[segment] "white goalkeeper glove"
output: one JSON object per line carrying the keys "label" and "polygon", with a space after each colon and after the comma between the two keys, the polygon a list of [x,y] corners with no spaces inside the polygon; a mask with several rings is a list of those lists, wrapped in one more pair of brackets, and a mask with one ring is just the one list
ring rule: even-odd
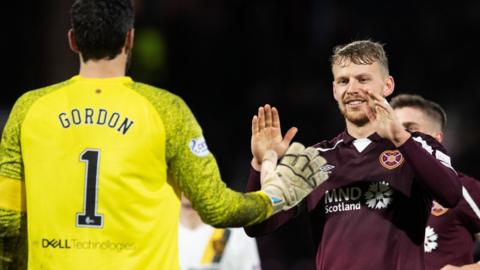
{"label": "white goalkeeper glove", "polygon": [[294,142],[289,147],[277,166],[277,154],[272,150],[267,151],[262,162],[261,177],[261,190],[267,194],[271,200],[274,214],[282,210],[288,210],[296,205],[322,183],[328,179],[328,173],[321,170],[321,168],[327,161],[321,156],[315,148],[311,147],[306,148],[300,143]]}

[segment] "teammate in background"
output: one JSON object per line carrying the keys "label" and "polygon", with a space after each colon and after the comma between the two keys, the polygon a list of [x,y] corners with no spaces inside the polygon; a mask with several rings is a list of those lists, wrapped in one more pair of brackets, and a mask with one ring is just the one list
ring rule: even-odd
{"label": "teammate in background", "polygon": [[[461,197],[461,186],[456,173],[449,164],[449,159],[442,146],[430,136],[418,133],[411,134],[404,129],[385,98],[394,92],[394,81],[388,70],[388,61],[382,45],[367,39],[336,47],[331,59],[333,76],[333,95],[346,122],[346,130],[330,141],[324,141],[314,146],[328,160],[322,169],[330,173],[329,179],[307,196],[303,206],[280,213],[257,225],[246,227],[247,235],[258,236],[271,232],[294,217],[298,211],[308,211],[312,233],[316,247],[316,269],[379,270],[392,269],[404,269],[415,270],[424,269],[423,248],[425,229],[433,198],[446,207],[454,207]],[[258,172],[265,149],[277,149],[282,138],[277,111],[266,104],[252,120],[252,167],[248,190],[259,189]],[[319,124],[325,123],[327,116],[319,116]],[[256,127],[261,120],[267,123],[264,127]]]}
{"label": "teammate in background", "polygon": [[[28,269],[179,269],[177,234],[180,208],[180,192],[184,193],[205,222],[218,227],[246,225],[261,221],[280,210],[292,207],[316,186],[327,178],[319,169],[325,162],[314,149],[295,143],[287,151],[292,158],[281,162],[281,167],[276,168],[277,156],[274,151],[266,152],[262,174],[262,191],[243,194],[229,189],[221,179],[214,156],[209,152],[200,127],[189,109],[182,99],[166,91],[136,82],[125,76],[133,45],[134,31],[134,10],[130,0],[76,0],[72,7],[72,29],[67,33],[71,49],[80,55],[80,73],[66,81],[26,93],[17,100],[6,124],[0,146],[0,238],[14,238],[20,234],[21,217],[28,213]],[[286,139],[282,142],[287,146],[290,141]]]}
{"label": "teammate in background", "polygon": [[226,228],[228,229],[215,228],[202,222],[201,218],[198,214],[192,207],[188,199],[182,195],[181,204],[179,234],[179,244],[180,266],[182,270],[260,270],[260,263],[257,245],[255,239],[247,236],[242,228]]}
{"label": "teammate in background", "polygon": [[[426,230],[425,241],[425,270],[472,269],[480,270],[480,264],[474,263],[473,258],[474,247],[476,234],[480,233],[480,181],[459,173],[463,194],[458,204],[452,208],[446,208],[434,201]],[[446,114],[443,108],[435,102],[427,100],[417,95],[402,94],[392,98],[390,103],[400,123],[410,132],[421,132],[430,135],[442,144],[447,120]]]}

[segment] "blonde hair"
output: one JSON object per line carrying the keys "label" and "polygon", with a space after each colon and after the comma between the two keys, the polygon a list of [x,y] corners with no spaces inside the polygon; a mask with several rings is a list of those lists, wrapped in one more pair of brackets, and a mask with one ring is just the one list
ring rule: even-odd
{"label": "blonde hair", "polygon": [[383,44],[369,40],[359,40],[361,41],[356,41],[343,45],[336,46],[333,51],[333,54],[330,59],[331,64],[332,68],[335,65],[341,65],[345,64],[349,62],[356,64],[363,65],[369,65],[378,62],[383,69],[386,75],[389,75],[388,59],[383,47]]}

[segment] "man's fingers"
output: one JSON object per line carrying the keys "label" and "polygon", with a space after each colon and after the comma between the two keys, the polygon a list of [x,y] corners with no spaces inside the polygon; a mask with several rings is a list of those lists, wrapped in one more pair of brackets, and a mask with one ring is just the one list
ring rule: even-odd
{"label": "man's fingers", "polygon": [[329,178],[329,176],[327,172],[319,171],[317,171],[314,175],[309,178],[310,182],[313,182],[314,180],[314,183],[310,183],[314,185],[313,189],[314,188],[317,187],[324,182]]}
{"label": "man's fingers", "polygon": [[279,129],[281,128],[280,123],[280,119],[278,109],[277,111],[276,107],[272,107],[272,126],[275,128],[279,128]]}
{"label": "man's fingers", "polygon": [[252,119],[252,127],[251,125],[252,131],[252,135],[257,134],[259,131],[258,122],[258,118],[255,114]]}
{"label": "man's fingers", "polygon": [[292,167],[298,162],[299,154],[301,154],[305,148],[302,144],[297,142],[293,142],[288,148],[281,160],[280,163],[286,165],[291,168]]}
{"label": "man's fingers", "polygon": [[369,106],[368,105],[365,109],[365,113],[367,116],[370,122],[374,122],[376,119],[376,115],[374,111],[374,108],[373,108]]}
{"label": "man's fingers", "polygon": [[382,96],[378,94],[373,92],[374,91],[369,90],[368,92],[367,90],[367,94],[375,101],[378,101],[383,102],[388,104],[389,103],[385,101],[387,100]]}
{"label": "man's fingers", "polygon": [[318,155],[311,161],[309,165],[312,172],[314,172],[319,171],[322,166],[326,164],[326,160],[322,156]]}
{"label": "man's fingers", "polygon": [[382,114],[380,115],[386,116],[392,113],[394,112],[390,112],[388,107],[386,106],[384,102],[381,102],[375,101],[375,106],[377,113]]}
{"label": "man's fingers", "polygon": [[286,145],[289,145],[298,131],[299,130],[295,127],[293,127],[288,130],[283,139],[283,143]]}
{"label": "man's fingers", "polygon": [[267,103],[264,107],[265,115],[265,126],[268,127],[272,127],[272,110],[270,105],[268,104]]}
{"label": "man's fingers", "polygon": [[263,107],[259,107],[258,112],[258,124],[259,130],[261,130],[265,128],[265,112]]}
{"label": "man's fingers", "polygon": [[311,161],[317,156],[318,156],[318,152],[315,148],[311,147],[308,147],[305,149],[298,155],[297,160],[295,164],[292,164],[295,168],[301,172],[304,177],[308,177],[310,173],[306,172],[305,170]]}
{"label": "man's fingers", "polygon": [[297,142],[293,142],[289,147],[286,152],[285,154],[288,155],[288,154],[297,155],[301,153],[305,148],[303,144]]}
{"label": "man's fingers", "polygon": [[370,90],[367,92],[369,96],[374,102],[374,106],[379,106],[383,108],[388,111],[390,111],[389,108],[391,108],[391,107],[386,98],[379,94],[373,92],[373,91]]}

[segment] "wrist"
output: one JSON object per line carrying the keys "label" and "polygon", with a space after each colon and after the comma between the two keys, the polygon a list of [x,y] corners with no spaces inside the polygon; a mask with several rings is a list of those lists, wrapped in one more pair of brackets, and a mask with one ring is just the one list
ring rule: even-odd
{"label": "wrist", "polygon": [[286,206],[286,204],[285,200],[281,194],[281,191],[276,189],[276,188],[267,187],[267,188],[260,190],[259,192],[263,193],[268,199],[270,203],[271,207],[271,211],[269,211],[268,216],[274,215],[279,212],[283,210]]}
{"label": "wrist", "polygon": [[253,159],[252,157],[251,165],[253,168],[254,169],[259,172],[261,171],[261,163],[254,157]]}
{"label": "wrist", "polygon": [[411,134],[405,130],[403,129],[401,129],[401,131],[397,133],[393,136],[392,140],[391,140],[393,144],[397,147],[398,147],[404,144],[411,136]]}

